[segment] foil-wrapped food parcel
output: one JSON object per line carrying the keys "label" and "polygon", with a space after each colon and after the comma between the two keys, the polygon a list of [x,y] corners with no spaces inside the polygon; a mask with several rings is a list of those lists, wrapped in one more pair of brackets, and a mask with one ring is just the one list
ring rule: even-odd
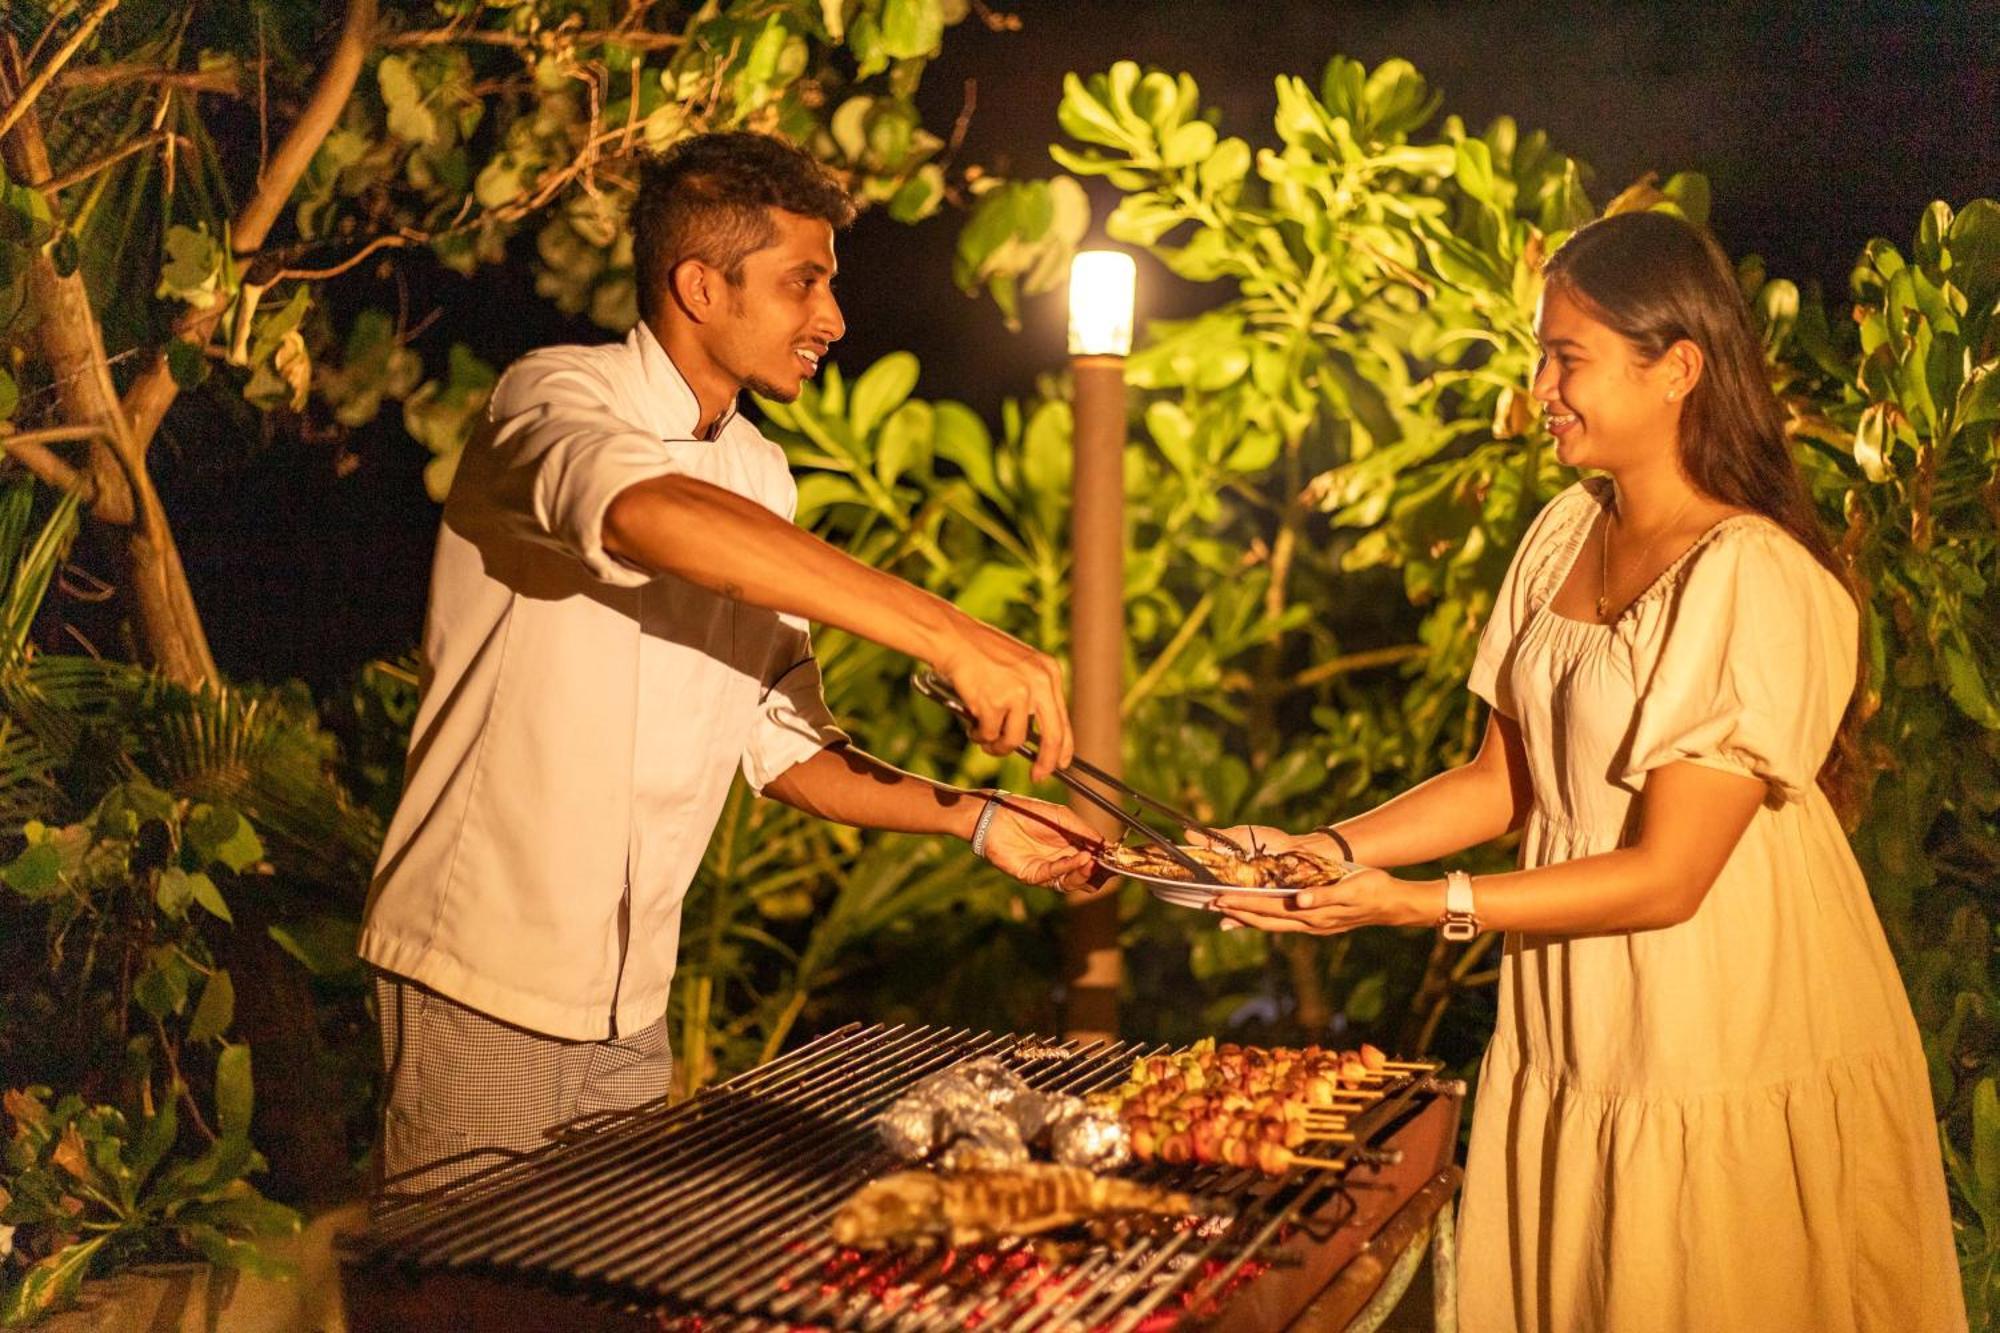
{"label": "foil-wrapped food parcel", "polygon": [[883,1111],[876,1123],[877,1133],[890,1150],[907,1162],[929,1161],[946,1171],[991,1171],[1015,1168],[1028,1163],[1037,1147],[1058,1164],[1105,1172],[1124,1165],[1131,1159],[1131,1135],[1114,1108],[1092,1104],[1069,1094],[1037,1092],[999,1058],[981,1057],[959,1063],[916,1084]]}

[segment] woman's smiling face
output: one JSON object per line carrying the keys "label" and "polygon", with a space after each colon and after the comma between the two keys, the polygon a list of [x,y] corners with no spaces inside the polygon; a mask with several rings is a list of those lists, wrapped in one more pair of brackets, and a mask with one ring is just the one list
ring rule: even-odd
{"label": "woman's smiling face", "polygon": [[1544,426],[1555,439],[1557,459],[1567,466],[1613,470],[1654,460],[1663,442],[1671,447],[1675,440],[1680,406],[1672,357],[1647,364],[1629,341],[1596,318],[1560,284],[1544,290],[1538,309],[1537,334],[1542,353],[1533,382],[1533,395],[1542,406]]}

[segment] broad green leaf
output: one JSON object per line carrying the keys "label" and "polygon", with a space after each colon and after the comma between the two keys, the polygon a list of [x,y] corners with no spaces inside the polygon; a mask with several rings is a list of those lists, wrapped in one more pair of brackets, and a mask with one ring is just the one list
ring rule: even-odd
{"label": "broad green leaf", "polygon": [[1972,1117],[1972,1173],[1978,1189],[1982,1211],[1992,1217],[2000,1218],[2000,1097],[1994,1077],[1981,1079],[1974,1091]]}
{"label": "broad green leaf", "polygon": [[859,485],[847,476],[826,472],[816,472],[799,479],[795,520],[802,525],[809,526],[827,509],[840,504],[868,504],[867,497]]}
{"label": "broad green leaf", "polygon": [[943,16],[940,0],[885,0],[881,13],[881,39],[883,51],[894,60],[928,56],[937,51],[941,43],[943,30]]}
{"label": "broad green leaf", "polygon": [[1161,148],[1163,161],[1169,168],[1184,168],[1202,163],[1216,147],[1217,135],[1213,126],[1201,121],[1193,121],[1179,125],[1165,136]]}
{"label": "broad green leaf", "polygon": [[903,223],[911,223],[923,220],[938,211],[945,197],[944,170],[935,164],[926,164],[918,169],[891,199],[887,207],[890,218]]}
{"label": "broad green leaf", "polygon": [[180,1013],[185,1008],[192,971],[176,949],[164,945],[148,950],[146,966],[134,983],[133,998],[144,1011],[157,1019]]}
{"label": "broad green leaf", "polygon": [[165,245],[167,255],[155,293],[156,297],[177,299],[204,308],[210,305],[220,286],[224,264],[222,245],[203,228],[198,229],[176,224],[168,229]]}
{"label": "broad green leaf", "polygon": [[1710,215],[1711,201],[1709,182],[1703,174],[1692,172],[1680,172],[1671,177],[1662,188],[1662,192],[1673,201],[1683,216],[1698,226],[1706,226]]}
{"label": "broad green leaf", "polygon": [[12,376],[4,368],[0,368],[0,423],[11,418],[18,404],[19,398],[18,386]]}
{"label": "broad green leaf", "polygon": [[253,1104],[251,1048],[245,1043],[225,1044],[217,1058],[215,1097],[218,1134],[225,1140],[248,1142]]}
{"label": "broad green leaf", "polygon": [[1464,192],[1478,202],[1492,204],[1495,197],[1495,174],[1490,149],[1482,140],[1466,139],[1457,144],[1455,176]]}
{"label": "broad green leaf", "polygon": [[197,805],[190,812],[185,831],[187,842],[202,863],[219,862],[233,872],[242,872],[262,861],[265,854],[262,843],[248,821],[238,812],[227,807]]}
{"label": "broad green leaf", "polygon": [[103,1234],[68,1245],[38,1261],[8,1290],[0,1304],[0,1323],[12,1325],[25,1323],[72,1303],[94,1256],[112,1237]]}
{"label": "broad green leaf", "polygon": [[935,413],[930,404],[911,400],[897,408],[882,426],[876,449],[876,469],[879,480],[892,487],[905,472],[914,471],[927,476],[930,470]]}
{"label": "broad green leaf", "polygon": [[893,352],[869,367],[855,382],[850,393],[848,416],[857,439],[866,439],[898,407],[907,399],[918,381],[919,365],[916,357],[907,352]]}
{"label": "broad green leaf", "polygon": [[194,1223],[182,1226],[184,1233],[208,1260],[220,1267],[239,1270],[254,1276],[269,1279],[290,1277],[296,1272],[295,1265],[279,1256],[268,1253],[251,1241],[229,1237],[211,1225]]}
{"label": "broad green leaf", "polygon": [[219,968],[209,975],[190,1021],[187,1040],[199,1042],[221,1037],[233,1021],[235,1000],[232,980],[226,970]]}
{"label": "broad green leaf", "polygon": [[219,889],[207,874],[196,872],[187,876],[194,901],[214,916],[233,924],[233,918]]}
{"label": "broad green leaf", "polygon": [[387,111],[387,124],[391,133],[411,143],[429,145],[437,141],[440,131],[438,119],[427,104],[427,93],[420,85],[411,59],[398,55],[389,55],[382,59],[377,68],[378,85]]}
{"label": "broad green leaf", "polygon": [[183,389],[197,388],[206,380],[210,371],[208,360],[201,349],[185,339],[175,338],[166,343],[165,353],[167,364],[176,385]]}
{"label": "broad green leaf", "polygon": [[194,891],[191,874],[179,867],[167,867],[160,872],[155,887],[155,903],[160,911],[170,917],[177,919],[184,917],[194,900]]}
{"label": "broad green leaf", "polygon": [[1001,492],[995,470],[991,435],[982,419],[963,404],[948,401],[935,404],[933,427],[933,451],[935,456],[951,462],[959,468],[976,491],[992,499],[1000,499]]}
{"label": "broad green leaf", "polygon": [[32,900],[46,897],[60,890],[63,860],[60,850],[52,844],[44,842],[31,845],[0,871],[0,877],[15,893]]}
{"label": "broad green leaf", "polygon": [[1347,1015],[1354,1023],[1364,1025],[1371,1024],[1380,1018],[1385,1006],[1387,974],[1379,971],[1370,974],[1357,983],[1349,993],[1344,1007]]}
{"label": "broad green leaf", "polygon": [[316,976],[333,977],[353,971],[359,966],[357,954],[358,923],[349,917],[316,916],[301,920],[275,923],[268,927],[268,934],[278,945]]}

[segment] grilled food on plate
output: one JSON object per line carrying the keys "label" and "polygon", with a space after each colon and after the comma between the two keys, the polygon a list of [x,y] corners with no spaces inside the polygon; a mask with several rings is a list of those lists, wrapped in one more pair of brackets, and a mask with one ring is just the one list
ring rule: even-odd
{"label": "grilled food on plate", "polygon": [[921,1170],[901,1171],[868,1182],[844,1203],[831,1224],[837,1244],[869,1249],[940,1239],[954,1246],[1036,1234],[1075,1223],[1126,1214],[1186,1216],[1202,1211],[1191,1195],[1095,1174],[1087,1169],[1033,1162],[1006,1170],[970,1172],[949,1176]]}
{"label": "grilled food on plate", "polygon": [[[1180,849],[1205,867],[1223,885],[1246,888],[1271,887],[1298,889],[1334,883],[1347,873],[1340,865],[1307,852],[1296,850],[1239,857],[1225,850],[1189,846]],[[1193,872],[1161,847],[1153,844],[1108,847],[1098,858],[1104,865],[1124,873],[1193,882]]]}

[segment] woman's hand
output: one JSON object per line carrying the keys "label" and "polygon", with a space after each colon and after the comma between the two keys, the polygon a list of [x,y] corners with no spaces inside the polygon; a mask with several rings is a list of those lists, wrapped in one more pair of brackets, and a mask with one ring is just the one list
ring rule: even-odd
{"label": "woman's hand", "polygon": [[[1318,839],[1316,834],[1294,834],[1276,827],[1246,824],[1215,830],[1248,852],[1269,854],[1301,849],[1311,851],[1318,850],[1309,844]],[[1192,845],[1206,847],[1219,845],[1198,830],[1190,829],[1185,831]]]}
{"label": "woman's hand", "polygon": [[1444,898],[1442,881],[1415,882],[1396,879],[1383,871],[1370,869],[1347,875],[1335,883],[1302,890],[1288,898],[1223,893],[1214,900],[1215,909],[1226,914],[1225,930],[1239,924],[1277,933],[1337,934],[1363,925],[1428,926],[1442,918]]}
{"label": "woman's hand", "polygon": [[1066,893],[1091,887],[1097,866],[1092,853],[1102,845],[1103,838],[1070,809],[1033,798],[1008,794],[1001,797],[988,827],[983,853],[987,862],[1024,883],[1047,886]]}

